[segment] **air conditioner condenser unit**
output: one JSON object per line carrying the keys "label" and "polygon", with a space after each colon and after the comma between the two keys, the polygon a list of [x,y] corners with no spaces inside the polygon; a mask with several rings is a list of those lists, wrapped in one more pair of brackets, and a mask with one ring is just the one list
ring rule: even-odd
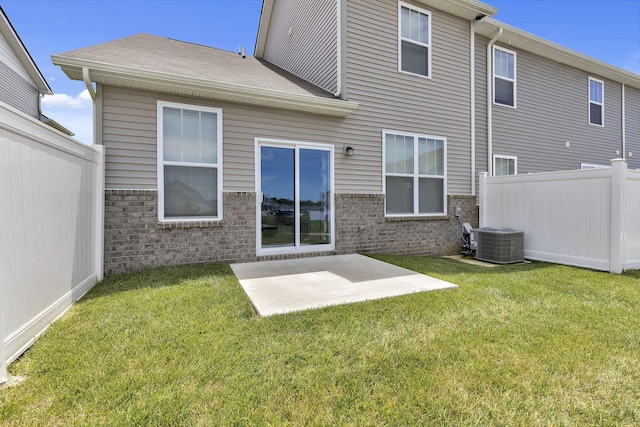
{"label": "air conditioner condenser unit", "polygon": [[475,258],[479,260],[500,264],[518,263],[524,261],[524,255],[523,242],[524,232],[502,227],[498,228],[490,227],[485,227],[478,229],[473,229],[470,236],[471,246],[476,251]]}

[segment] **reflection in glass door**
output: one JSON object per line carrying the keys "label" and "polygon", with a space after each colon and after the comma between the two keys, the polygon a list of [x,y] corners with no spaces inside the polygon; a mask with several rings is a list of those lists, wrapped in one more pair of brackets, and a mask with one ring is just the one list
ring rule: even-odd
{"label": "reflection in glass door", "polygon": [[258,146],[259,154],[259,172],[258,193],[260,197],[258,219],[258,251],[264,253],[290,253],[333,249],[333,213],[332,209],[333,199],[332,190],[331,151],[330,147],[305,145],[277,145],[264,143]]}

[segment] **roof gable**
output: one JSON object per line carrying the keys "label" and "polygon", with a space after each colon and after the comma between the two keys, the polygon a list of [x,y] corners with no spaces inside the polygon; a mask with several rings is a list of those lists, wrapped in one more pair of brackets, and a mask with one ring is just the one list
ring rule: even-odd
{"label": "roof gable", "polygon": [[[1,6],[0,8],[0,34],[21,66],[23,71],[28,75],[31,81],[41,94],[52,94],[51,89],[15,30]],[[15,69],[15,64],[6,64],[10,66]]]}

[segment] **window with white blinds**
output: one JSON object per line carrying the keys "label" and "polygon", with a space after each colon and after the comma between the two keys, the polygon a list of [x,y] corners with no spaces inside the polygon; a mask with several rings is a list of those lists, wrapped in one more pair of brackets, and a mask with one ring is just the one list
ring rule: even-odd
{"label": "window with white blinds", "polygon": [[516,53],[509,50],[494,46],[494,103],[514,107],[516,106]]}
{"label": "window with white blinds", "polygon": [[595,125],[600,126],[604,126],[604,99],[603,94],[604,82],[590,77],[589,80],[589,123]]}
{"label": "window with white blinds", "polygon": [[384,159],[384,180],[386,215],[437,215],[444,214],[446,210],[446,139],[442,138],[388,131],[383,131]]}
{"label": "window with white blinds", "polygon": [[222,110],[213,108],[192,106],[158,101],[158,169],[159,219],[187,221],[192,220],[221,220],[221,198]]}
{"label": "window with white blinds", "polygon": [[494,155],[493,159],[494,163],[494,176],[498,176],[517,175],[517,157],[513,156]]}
{"label": "window with white blinds", "polygon": [[399,71],[430,77],[431,47],[431,16],[430,12],[420,9],[414,7],[404,3],[399,3]]}

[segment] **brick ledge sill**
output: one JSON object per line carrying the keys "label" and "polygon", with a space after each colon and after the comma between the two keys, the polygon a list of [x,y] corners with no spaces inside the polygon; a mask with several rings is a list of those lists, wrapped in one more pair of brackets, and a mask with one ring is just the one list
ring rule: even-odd
{"label": "brick ledge sill", "polygon": [[389,217],[385,217],[385,222],[395,222],[416,221],[437,221],[450,220],[452,216],[448,215],[439,215],[437,216],[407,216]]}
{"label": "brick ledge sill", "polygon": [[177,229],[200,228],[206,228],[223,227],[223,221],[187,221],[183,222],[157,222],[157,229]]}

